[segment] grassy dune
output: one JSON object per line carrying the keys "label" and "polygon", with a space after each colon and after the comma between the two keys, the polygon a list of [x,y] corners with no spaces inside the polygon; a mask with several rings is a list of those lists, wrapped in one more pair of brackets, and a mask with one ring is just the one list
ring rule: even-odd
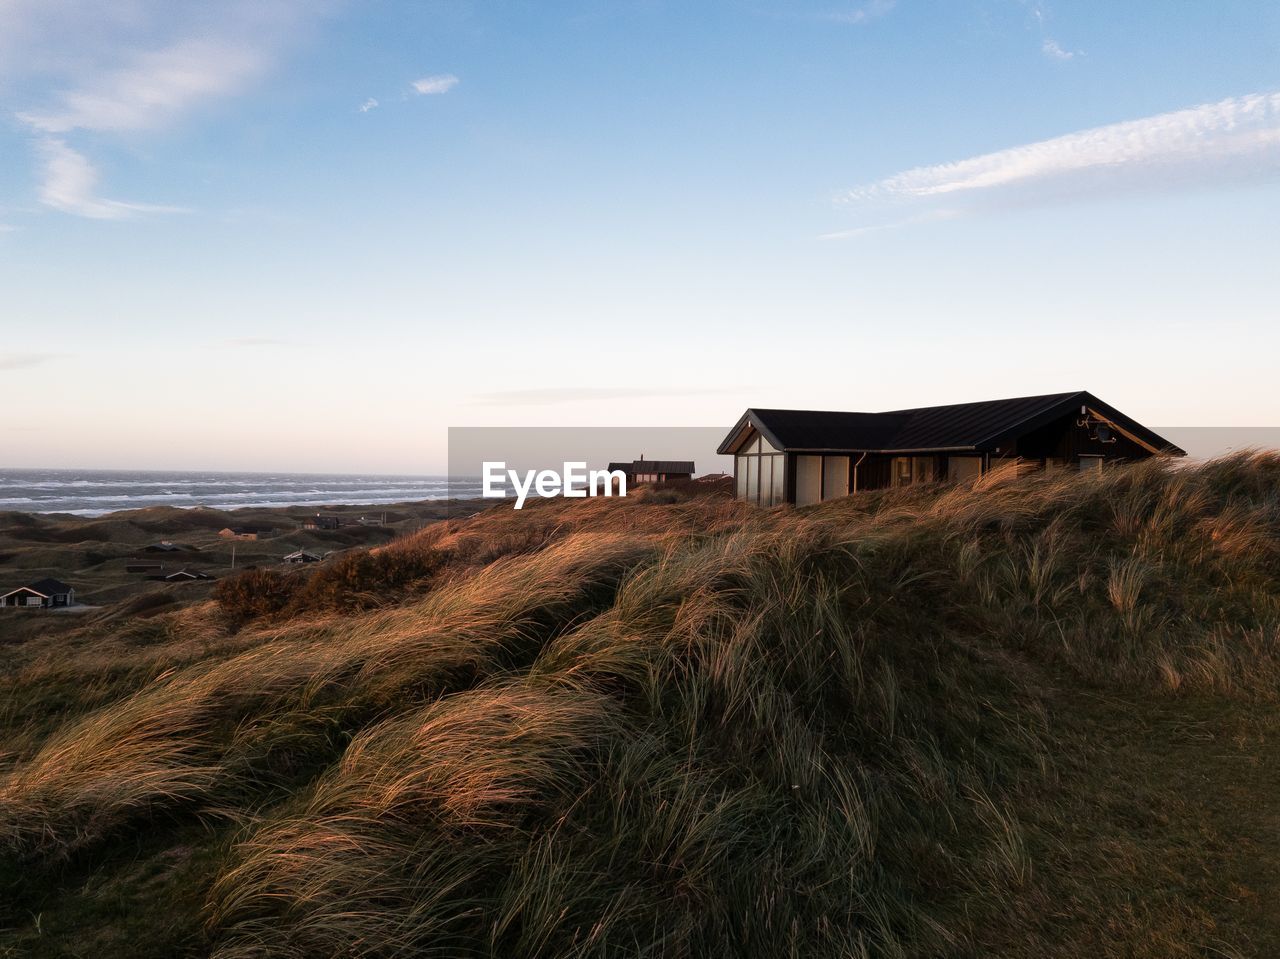
{"label": "grassy dune", "polygon": [[437,525],[342,565],[225,585],[220,598],[141,620],[124,613],[13,647],[0,681],[0,955],[281,956],[1253,956],[1280,944],[1265,905],[1280,889],[1273,837],[1280,756],[1273,747],[1280,636],[1280,457],[1255,455],[1175,470],[1154,462],[1093,475],[988,476],[973,486],[871,493],[805,510],[755,510],[721,497],[653,490],[621,501],[546,502]]}

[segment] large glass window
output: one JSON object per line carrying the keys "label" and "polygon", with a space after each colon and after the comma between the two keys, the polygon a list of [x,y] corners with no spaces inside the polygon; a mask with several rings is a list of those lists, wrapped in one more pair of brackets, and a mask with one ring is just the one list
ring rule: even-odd
{"label": "large glass window", "polygon": [[776,450],[758,432],[754,432],[735,457],[736,485],[736,494],[738,498],[764,506],[780,505],[786,502],[786,455]]}
{"label": "large glass window", "polygon": [[772,492],[771,505],[780,505],[785,503],[785,480],[786,466],[785,455],[776,454],[769,457],[773,462]]}

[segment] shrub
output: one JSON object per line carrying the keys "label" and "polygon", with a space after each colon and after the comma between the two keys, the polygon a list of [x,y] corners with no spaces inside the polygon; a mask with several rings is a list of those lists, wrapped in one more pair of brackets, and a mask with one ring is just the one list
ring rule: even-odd
{"label": "shrub", "polygon": [[434,550],[408,547],[394,548],[372,551],[365,550],[349,552],[333,558],[313,571],[303,586],[292,598],[291,609],[296,611],[313,610],[331,610],[346,611],[381,606],[399,599],[399,592],[432,576],[443,565],[443,556]]}
{"label": "shrub", "polygon": [[214,597],[223,611],[233,623],[242,623],[253,619],[278,613],[286,607],[297,591],[300,580],[296,577],[270,569],[249,569],[237,575],[220,580],[214,590]]}

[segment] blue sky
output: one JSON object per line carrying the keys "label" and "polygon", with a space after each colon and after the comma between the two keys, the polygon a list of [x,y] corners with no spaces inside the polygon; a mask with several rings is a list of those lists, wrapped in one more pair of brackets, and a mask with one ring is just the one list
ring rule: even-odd
{"label": "blue sky", "polygon": [[1274,371],[1280,348],[1280,5],[1268,2],[1037,2],[1033,0],[722,2],[355,2],[283,0],[0,0],[0,465],[426,471],[442,470],[448,425],[731,425],[746,405],[872,410],[1084,387],[1152,425],[1277,425],[1280,414]]}

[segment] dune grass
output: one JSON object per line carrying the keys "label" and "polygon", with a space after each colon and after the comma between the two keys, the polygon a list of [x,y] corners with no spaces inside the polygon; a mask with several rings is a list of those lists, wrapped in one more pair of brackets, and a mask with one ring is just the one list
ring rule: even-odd
{"label": "dune grass", "polygon": [[[25,884],[22,909],[0,917],[15,944],[56,956],[59,934],[31,925],[36,905],[113,953],[100,911],[87,908],[87,877],[122,871],[120,849],[195,850],[160,883],[187,907],[163,948],[219,956],[1036,956],[1080,954],[1157,956],[1231,950],[1187,864],[1218,840],[1184,821],[1169,844],[1149,825],[1166,796],[1162,768],[1142,743],[1114,742],[1144,722],[1116,703],[1247,715],[1274,702],[1280,661],[1280,457],[1255,453],[1191,468],[1151,462],[1090,475],[988,476],[969,486],[879,491],[803,510],[756,510],[720,497],[674,496],[544,503],[426,528],[332,574],[301,576],[286,601],[258,608],[242,597],[146,620],[177,645],[199,628],[206,650],[38,731],[0,764],[0,877]],[[120,880],[125,911],[149,908]]]}

